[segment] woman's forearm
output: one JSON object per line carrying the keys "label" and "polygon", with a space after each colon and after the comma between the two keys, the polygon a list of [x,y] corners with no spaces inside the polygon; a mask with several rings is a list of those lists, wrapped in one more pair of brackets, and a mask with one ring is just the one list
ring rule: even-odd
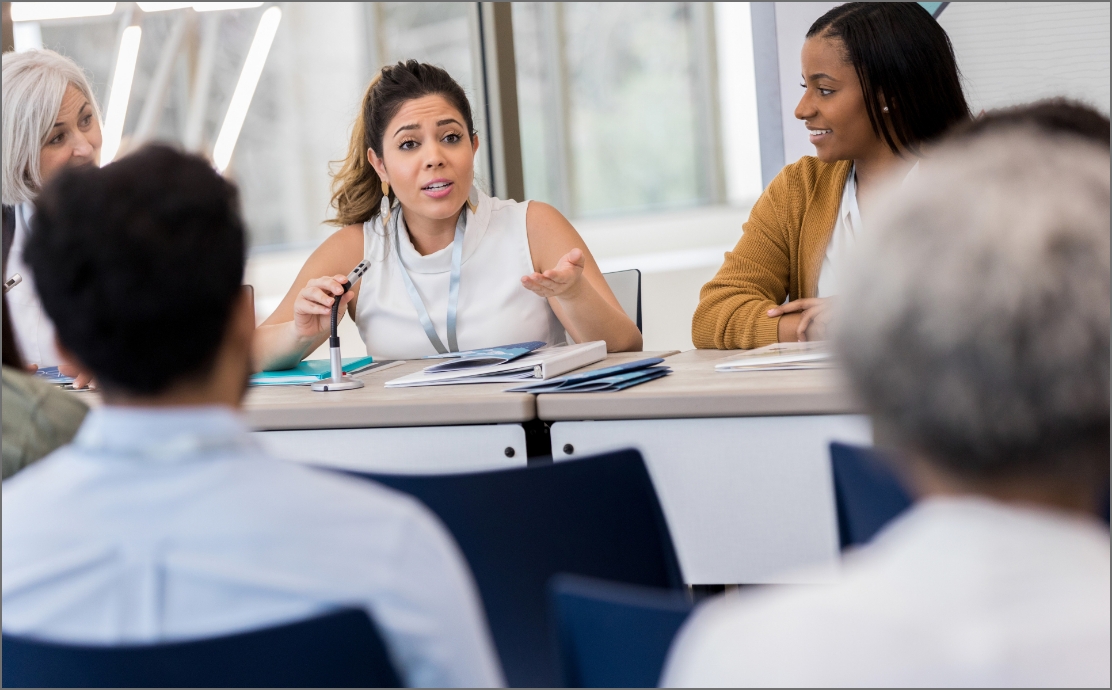
{"label": "woman's forearm", "polygon": [[577,343],[603,339],[607,344],[607,350],[611,352],[640,351],[643,347],[643,339],[635,324],[622,312],[618,311],[600,295],[586,279],[581,279],[577,285],[553,299],[558,304],[562,322]]}
{"label": "woman's forearm", "polygon": [[324,342],[328,334],[307,337],[298,335],[294,328],[294,323],[293,321],[256,327],[253,345],[254,360],[256,369],[263,371],[289,369],[295,366]]}

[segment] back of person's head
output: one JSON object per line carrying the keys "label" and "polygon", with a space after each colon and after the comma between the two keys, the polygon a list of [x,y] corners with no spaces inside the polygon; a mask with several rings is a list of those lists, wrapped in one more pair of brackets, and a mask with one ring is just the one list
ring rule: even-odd
{"label": "back of person's head", "polygon": [[368,159],[368,151],[372,149],[380,159],[383,155],[383,143],[387,126],[406,102],[428,96],[441,96],[463,116],[463,124],[471,137],[476,136],[470,104],[462,87],[442,68],[413,59],[384,67],[372,79],[363,97],[360,111],[353,128],[347,155],[334,175],[332,204],[338,214],[330,223],[342,226],[364,223],[378,213],[382,196],[382,182]]}
{"label": "back of person's head", "polygon": [[94,116],[99,121],[100,116],[93,93],[85,74],[74,61],[51,50],[40,49],[5,53],[2,57],[2,97],[3,204],[10,205],[33,200],[41,189],[43,182],[40,172],[40,152],[52,130],[67,88],[73,85],[92,106]]}
{"label": "back of person's head", "polygon": [[104,389],[138,396],[159,394],[175,384],[208,372],[222,343],[234,303],[240,293],[245,261],[245,228],[240,215],[237,190],[201,158],[161,146],[149,146],[103,168],[89,167],[66,169],[48,183],[39,197],[25,254],[46,312],[54,323],[60,344],[94,375]]}
{"label": "back of person's head", "polygon": [[1108,117],[1091,106],[1065,98],[1053,98],[1015,106],[987,111],[972,120],[960,123],[948,134],[948,138],[972,136],[1019,127],[1035,128],[1049,134],[1067,134],[1077,136],[1108,148],[1110,144],[1110,123]]}
{"label": "back of person's head", "polygon": [[849,2],[833,8],[813,23],[805,36],[838,40],[843,44],[846,61],[853,65],[859,80],[873,131],[896,153],[901,149],[917,151],[920,144],[935,139],[956,123],[969,118],[970,112],[963,91],[954,51],[946,33],[932,16],[918,3],[896,2]]}
{"label": "back of person's head", "polygon": [[855,387],[881,426],[914,455],[925,458],[937,469],[974,487],[1004,481],[1053,480],[1061,485],[1090,488],[1108,473],[1110,322],[1109,152],[1070,136],[1049,136],[1031,127],[975,137],[939,146],[913,183],[889,188],[843,286],[836,342]]}

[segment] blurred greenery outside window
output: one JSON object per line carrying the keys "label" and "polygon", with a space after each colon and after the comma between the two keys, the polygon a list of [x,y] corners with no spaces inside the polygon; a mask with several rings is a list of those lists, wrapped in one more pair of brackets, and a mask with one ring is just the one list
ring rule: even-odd
{"label": "blurred greenery outside window", "polygon": [[[88,72],[102,109],[106,109],[121,35],[128,24],[140,25],[142,36],[123,132],[121,154],[143,141],[168,141],[210,157],[263,12],[273,5],[282,9],[282,17],[225,174],[239,185],[253,248],[316,245],[334,229],[322,223],[331,214],[329,164],[343,157],[366,84],[380,66],[411,57],[447,68],[471,97],[477,128],[482,134],[484,114],[475,97],[482,56],[474,54],[476,21],[473,3],[286,3],[201,13],[188,8],[144,13],[133,3],[117,3],[113,15],[16,23],[17,49],[37,44],[70,56]],[[526,197],[551,203],[573,219],[630,214],[719,203],[725,201],[717,101],[713,9],[710,3],[513,3],[513,25]],[[479,183],[489,188],[485,157],[477,158]]]}

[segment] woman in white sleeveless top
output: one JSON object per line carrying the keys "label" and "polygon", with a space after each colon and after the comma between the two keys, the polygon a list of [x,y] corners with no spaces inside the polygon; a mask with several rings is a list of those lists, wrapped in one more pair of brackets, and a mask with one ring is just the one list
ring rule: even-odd
{"label": "woman in white sleeveless top", "polygon": [[[412,61],[382,68],[366,92],[347,158],[335,179],[336,224],[343,226],[312,254],[279,307],[256,331],[256,364],[263,369],[290,368],[327,339],[333,299],[355,319],[369,354],[377,358],[400,359],[528,341],[563,343],[565,329],[578,342],[605,340],[609,351],[641,350],[642,336],[620,306],[578,233],[559,212],[544,203],[506,201],[489,197],[474,187],[474,158],[479,145],[465,93],[443,69]],[[344,293],[345,276],[364,258],[370,261],[370,269],[349,293]]]}

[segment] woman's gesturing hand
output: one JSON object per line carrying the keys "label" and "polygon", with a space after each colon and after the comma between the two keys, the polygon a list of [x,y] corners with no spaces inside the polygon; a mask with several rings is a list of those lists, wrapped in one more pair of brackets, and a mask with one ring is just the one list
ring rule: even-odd
{"label": "woman's gesturing hand", "polygon": [[578,248],[573,248],[557,262],[555,267],[540,273],[535,272],[522,277],[521,281],[524,287],[545,298],[560,297],[572,297],[581,288],[583,271],[586,264],[586,259],[583,252]]}
{"label": "woman's gesturing hand", "polygon": [[330,317],[332,305],[337,298],[341,300],[339,314],[341,318],[348,304],[355,295],[355,290],[344,293],[344,284],[348,281],[346,276],[338,274],[310,280],[297,296],[294,305],[294,327],[297,334],[303,337],[311,337],[330,330]]}
{"label": "woman's gesturing hand", "polygon": [[826,339],[828,335],[827,330],[831,315],[832,298],[804,298],[790,302],[769,310],[766,314],[770,317],[782,316],[790,314],[799,314],[798,321],[793,329],[797,341],[817,341]]}

